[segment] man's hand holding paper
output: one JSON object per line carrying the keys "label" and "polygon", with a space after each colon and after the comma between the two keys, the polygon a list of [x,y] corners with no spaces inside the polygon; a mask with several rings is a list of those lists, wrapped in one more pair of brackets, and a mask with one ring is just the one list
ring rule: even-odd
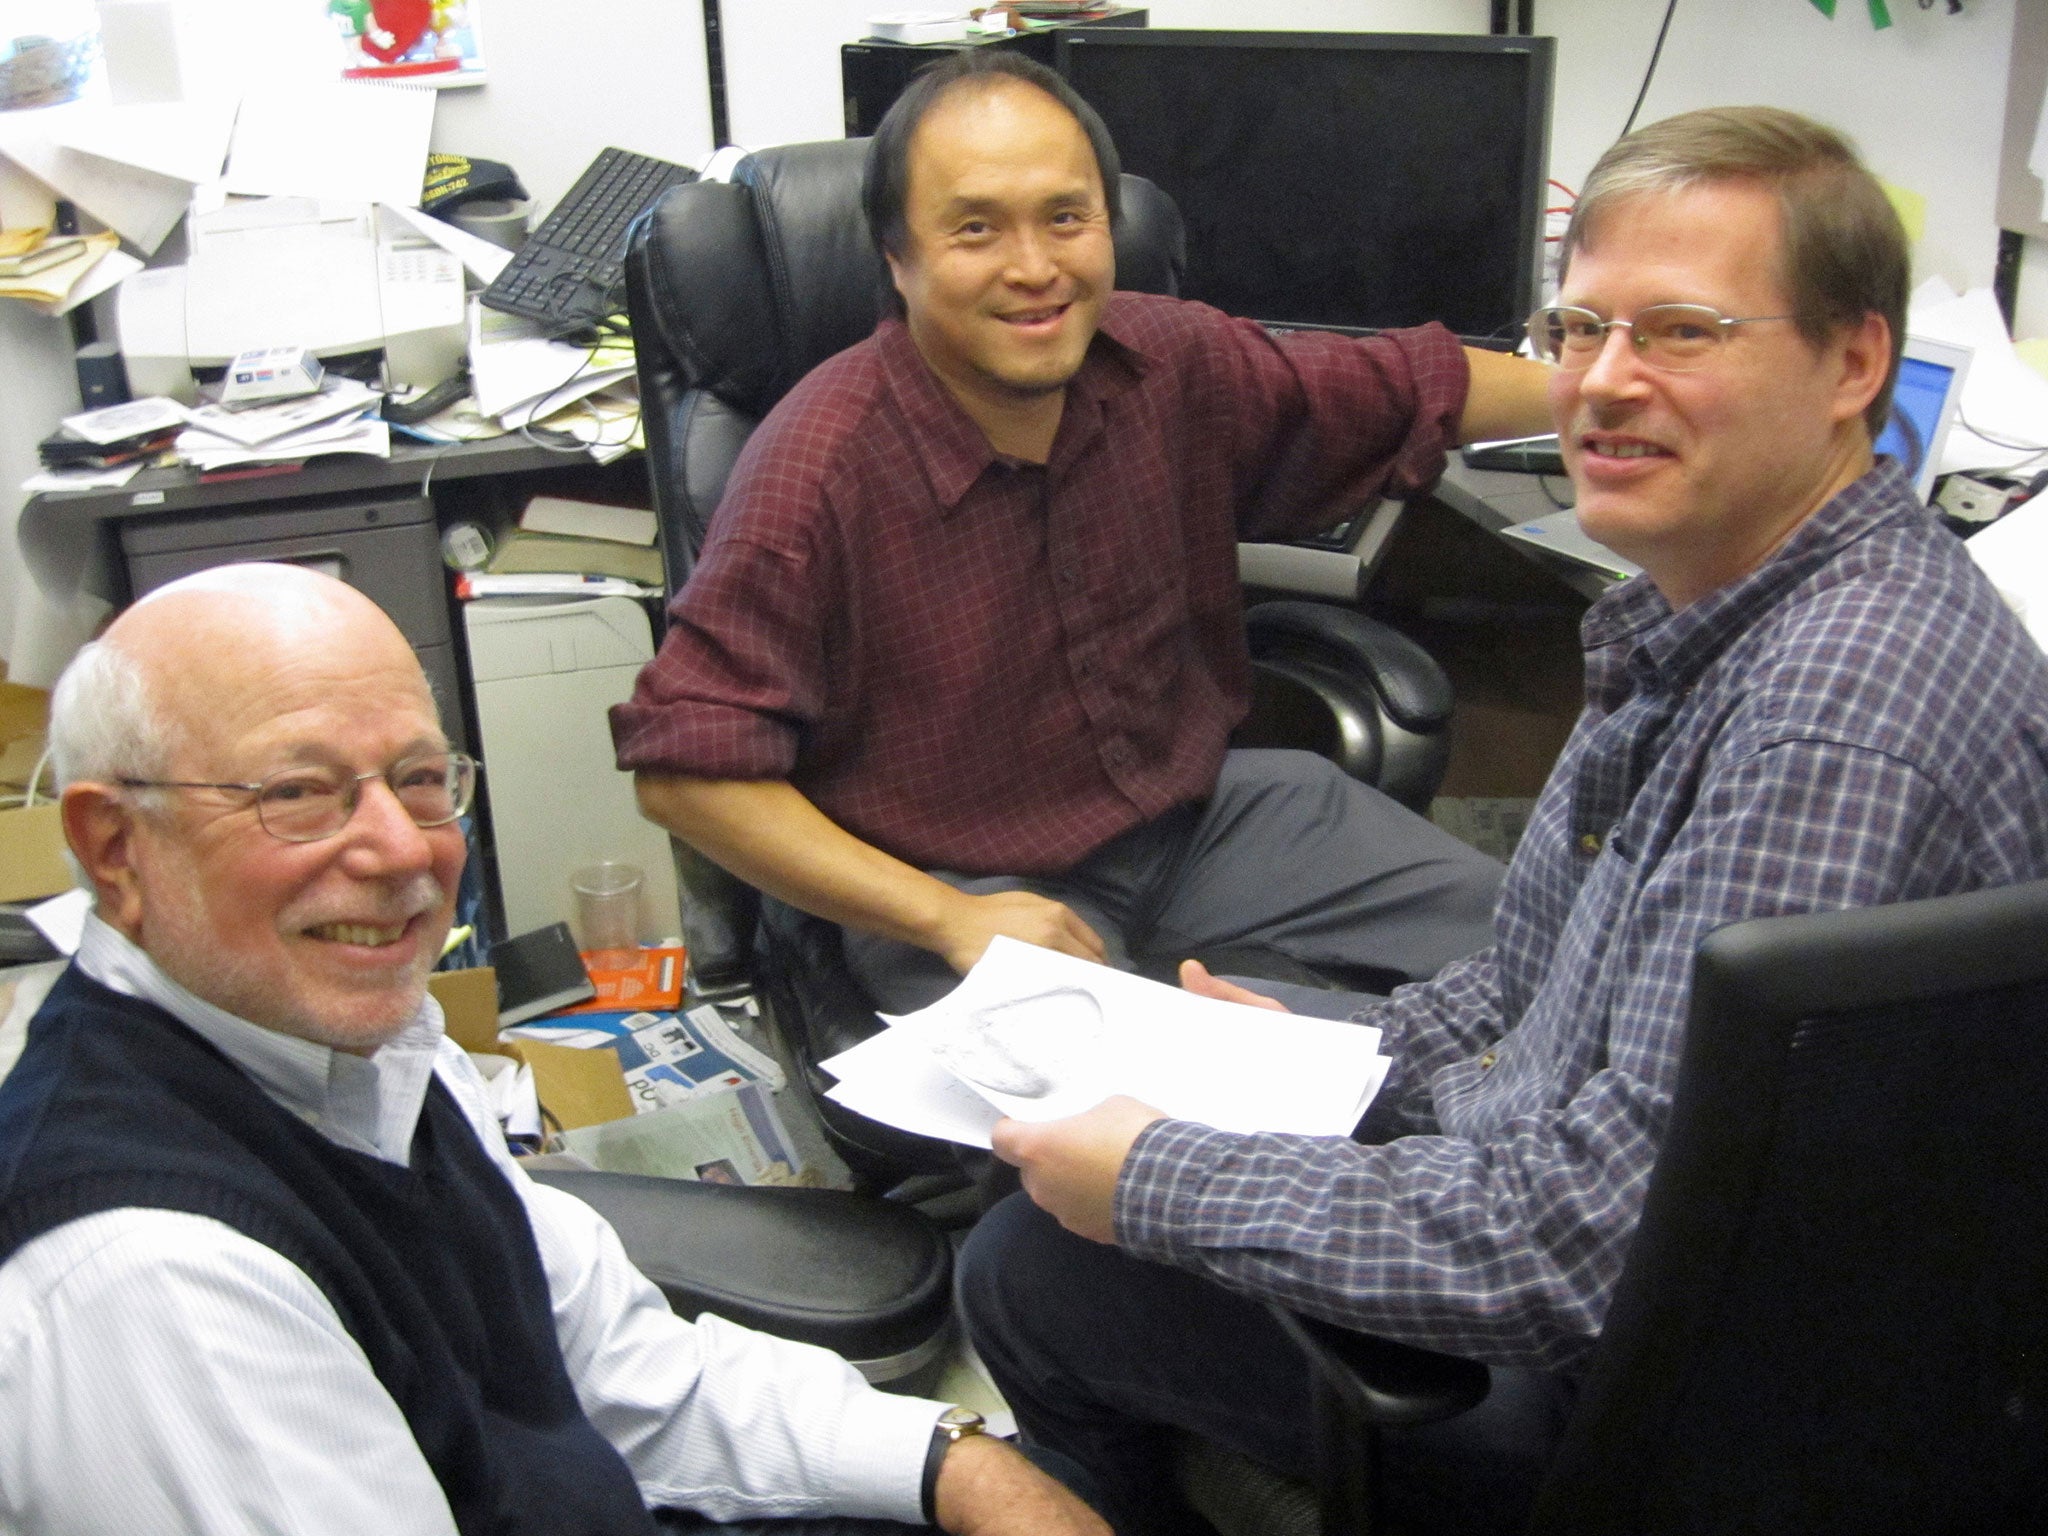
{"label": "man's hand holding paper", "polygon": [[1114,1242],[1113,1207],[1116,1181],[1131,1147],[1146,1126],[1163,1117],[1160,1111],[1120,1094],[1076,1116],[1050,1122],[1033,1123],[1005,1117],[992,1132],[992,1146],[997,1156],[1018,1168],[1025,1193],[1071,1232],[1097,1242]]}

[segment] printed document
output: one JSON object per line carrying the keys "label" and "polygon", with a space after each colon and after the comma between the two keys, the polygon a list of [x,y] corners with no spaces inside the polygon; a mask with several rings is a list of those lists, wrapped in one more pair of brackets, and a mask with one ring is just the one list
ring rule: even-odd
{"label": "printed document", "polygon": [[886,1016],[883,1032],[821,1064],[839,1080],[828,1095],[849,1108],[902,1129],[982,1147],[999,1117],[1048,1121],[1081,1112],[1115,1094],[1129,1095],[1171,1115],[1228,1130],[1348,1135],[1386,1077],[1377,1028],[1287,1014],[1207,998],[1011,939],[999,937],[959,986],[939,1003],[900,1018]]}

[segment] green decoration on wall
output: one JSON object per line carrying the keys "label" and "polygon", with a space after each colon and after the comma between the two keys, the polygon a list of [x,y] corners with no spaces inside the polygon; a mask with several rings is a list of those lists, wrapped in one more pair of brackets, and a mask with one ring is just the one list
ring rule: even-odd
{"label": "green decoration on wall", "polygon": [[[1868,0],[1868,9],[1874,29],[1882,30],[1893,25],[1886,0]],[[1835,16],[1836,0],[1811,0],[1812,5],[1823,14],[1831,19]]]}

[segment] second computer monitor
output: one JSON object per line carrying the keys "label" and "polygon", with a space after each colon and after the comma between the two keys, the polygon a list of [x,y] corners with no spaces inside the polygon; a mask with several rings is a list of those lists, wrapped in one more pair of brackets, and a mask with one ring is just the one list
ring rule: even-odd
{"label": "second computer monitor", "polygon": [[1146,176],[1172,195],[1188,226],[1188,267],[1183,294],[1271,324],[1379,328],[1439,320],[1465,337],[1511,343],[1537,298],[1553,55],[1551,38],[1134,29],[1060,35],[1058,68],[1107,123],[1127,171]]}

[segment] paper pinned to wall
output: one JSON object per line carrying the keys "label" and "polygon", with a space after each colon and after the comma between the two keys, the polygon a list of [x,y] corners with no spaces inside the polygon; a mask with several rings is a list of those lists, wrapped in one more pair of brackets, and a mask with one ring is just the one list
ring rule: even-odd
{"label": "paper pinned to wall", "polygon": [[228,192],[249,195],[283,195],[417,207],[421,199],[436,96],[428,89],[392,85],[348,82],[251,92],[243,98],[230,148],[225,183]]}

